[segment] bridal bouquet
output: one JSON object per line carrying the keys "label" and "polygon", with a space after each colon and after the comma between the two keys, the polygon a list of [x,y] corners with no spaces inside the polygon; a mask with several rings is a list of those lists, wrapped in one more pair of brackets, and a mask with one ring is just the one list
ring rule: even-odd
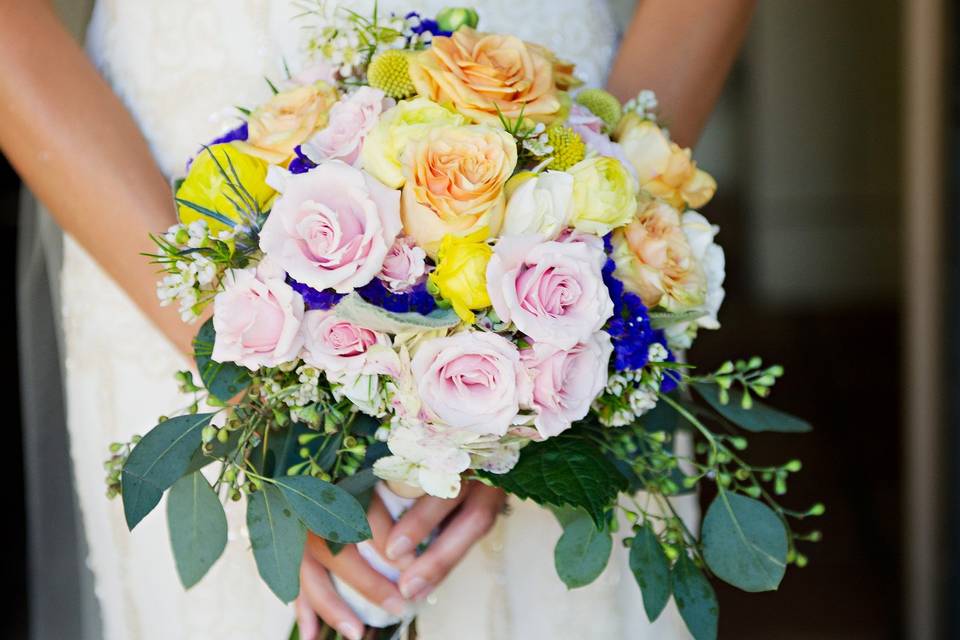
{"label": "bridal bouquet", "polygon": [[[328,12],[317,6],[309,44],[316,65],[271,85],[274,97],[244,114],[242,125],[202,147],[175,188],[180,223],[155,239],[163,275],[158,290],[162,303],[177,303],[186,322],[205,318],[195,341],[197,371],[177,374],[190,407],[130,443],[114,443],[108,467],[110,494],[119,494],[131,529],[157,505],[165,491],[171,541],[180,577],[187,588],[200,580],[226,546],[227,526],[221,499],[246,500],[252,549],[261,576],[279,598],[290,602],[299,592],[299,565],[308,529],[335,547],[371,537],[363,506],[378,479],[401,495],[455,497],[465,479],[476,479],[553,509],[564,528],[555,550],[557,573],[571,589],[589,584],[606,566],[615,538],[627,547],[648,617],[656,619],[672,595],[695,638],[714,638],[719,614],[709,575],[751,592],[777,589],[788,564],[806,564],[796,544],[820,534],[794,532],[790,520],[819,514],[823,507],[793,512],[776,501],[800,462],[758,467],[743,460],[744,432],[809,430],[806,423],[761,404],[783,370],[752,357],[704,373],[679,358],[701,330],[718,329],[725,256],[714,240],[718,230],[699,212],[717,187],[658,122],[656,97],[646,91],[625,105],[603,90],[581,88],[573,66],[544,47],[504,34],[479,33],[473,10],[447,9],[434,19]],[[669,498],[704,486],[715,494],[698,535],[678,517]],[[696,444],[688,450],[674,447],[680,427],[693,431]]]}

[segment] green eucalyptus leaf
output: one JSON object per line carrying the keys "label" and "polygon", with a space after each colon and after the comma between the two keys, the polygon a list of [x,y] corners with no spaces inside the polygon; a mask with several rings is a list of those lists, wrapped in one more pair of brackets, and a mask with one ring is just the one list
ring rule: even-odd
{"label": "green eucalyptus leaf", "polygon": [[188,471],[195,453],[200,446],[202,429],[211,421],[213,413],[178,416],[164,421],[148,432],[132,450],[123,468],[121,476],[122,498],[127,526],[132,530],[159,502],[164,491]]}
{"label": "green eucalyptus leaf", "polygon": [[713,573],[721,579],[745,591],[752,592],[775,590],[779,585],[785,573],[788,546],[787,533],[782,522],[772,510],[760,501],[721,489],[708,509],[703,522],[701,534],[704,558]]}
{"label": "green eucalyptus leaf", "polygon": [[719,609],[714,589],[700,570],[685,553],[681,553],[672,571],[671,578],[674,597],[681,616],[695,640],[715,640],[717,636]]}
{"label": "green eucalyptus leaf", "polygon": [[522,499],[529,499],[539,504],[559,507],[568,506],[582,508],[590,515],[598,528],[603,526],[605,512],[614,502],[619,492],[627,488],[628,480],[604,455],[594,442],[579,436],[563,434],[539,443],[530,443],[522,449],[519,461],[511,471],[505,474],[482,473],[483,477],[489,482]]}
{"label": "green eucalyptus leaf", "polygon": [[560,578],[569,589],[579,588],[590,584],[601,574],[607,565],[612,548],[612,536],[606,528],[597,529],[591,517],[581,512],[579,516],[568,520],[554,550],[555,567]]}
{"label": "green eucalyptus leaf", "polygon": [[428,315],[412,312],[404,313],[390,312],[367,302],[358,294],[352,293],[344,297],[335,307],[336,314],[343,319],[372,330],[394,334],[408,332],[419,332],[438,329],[448,329],[457,326],[461,320],[452,309],[437,310]]}
{"label": "green eucalyptus leaf", "polygon": [[269,484],[264,484],[262,490],[251,493],[248,499],[247,522],[251,544],[259,574],[273,592],[284,602],[290,602],[296,598],[300,589],[299,574],[306,538],[306,529],[284,498],[279,489]]}
{"label": "green eucalyptus leaf", "polygon": [[364,509],[350,493],[340,487],[311,476],[287,476],[277,478],[275,482],[287,501],[300,518],[313,533],[327,540],[338,543],[354,543],[371,538],[371,533]]}
{"label": "green eucalyptus leaf", "polygon": [[211,394],[222,401],[228,401],[248,386],[251,381],[249,370],[234,363],[220,363],[213,360],[212,355],[216,336],[212,318],[204,323],[193,342],[195,362],[204,385]]}
{"label": "green eucalyptus leaf", "polygon": [[721,402],[719,387],[713,384],[701,383],[694,383],[692,386],[707,403],[722,416],[745,430],[753,432],[772,432],[795,433],[811,431],[812,427],[809,423],[801,419],[768,406],[753,397],[751,409],[745,409],[740,405],[744,393],[739,389],[735,388],[729,389],[729,401],[725,404]]}
{"label": "green eucalyptus leaf", "polygon": [[222,503],[203,475],[198,471],[181,478],[171,487],[167,502],[168,529],[178,574],[184,587],[189,589],[203,577],[223,552],[227,542],[227,520]]}
{"label": "green eucalyptus leaf", "polygon": [[657,536],[648,521],[634,537],[630,547],[629,566],[641,591],[644,607],[648,619],[652,622],[658,618],[669,600],[671,593],[670,565]]}
{"label": "green eucalyptus leaf", "polygon": [[696,320],[707,314],[703,311],[695,310],[677,313],[663,312],[650,312],[649,317],[651,322],[651,326],[656,329],[662,329],[677,324]]}

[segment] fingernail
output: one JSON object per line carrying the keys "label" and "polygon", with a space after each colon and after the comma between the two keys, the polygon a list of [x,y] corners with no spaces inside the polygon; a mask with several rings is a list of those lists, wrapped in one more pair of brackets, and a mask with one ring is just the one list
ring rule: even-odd
{"label": "fingernail", "polygon": [[389,560],[394,560],[410,552],[414,549],[414,544],[407,536],[399,536],[389,544],[386,550],[386,554]]}
{"label": "fingernail", "polygon": [[407,604],[402,600],[395,597],[390,597],[382,603],[383,608],[394,615],[402,617],[407,613]]}
{"label": "fingernail", "polygon": [[361,627],[352,622],[347,621],[339,624],[337,627],[338,632],[349,640],[362,640],[363,632]]}
{"label": "fingernail", "polygon": [[415,576],[405,582],[402,582],[399,587],[401,593],[408,601],[420,593],[428,584],[426,580],[419,576]]}

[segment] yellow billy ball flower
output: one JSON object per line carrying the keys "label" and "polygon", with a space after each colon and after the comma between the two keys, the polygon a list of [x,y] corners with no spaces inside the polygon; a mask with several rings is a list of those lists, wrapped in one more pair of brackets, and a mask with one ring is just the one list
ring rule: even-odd
{"label": "yellow billy ball flower", "polygon": [[551,155],[552,159],[548,168],[552,170],[565,171],[585,158],[586,152],[586,145],[580,136],[571,128],[564,126],[554,126],[547,130],[548,143],[553,149]]}
{"label": "yellow billy ball flower", "polygon": [[413,96],[416,92],[409,73],[409,54],[401,50],[386,50],[375,55],[368,66],[367,75],[370,86],[382,90],[388,96],[399,100]]}
{"label": "yellow billy ball flower", "polygon": [[616,127],[621,118],[622,112],[622,107],[618,99],[607,91],[597,88],[592,88],[581,91],[576,97],[576,101],[580,104],[588,109],[596,116],[603,120],[607,130],[610,131]]}
{"label": "yellow billy ball flower", "polygon": [[476,320],[473,311],[488,308],[491,304],[487,288],[486,275],[487,265],[494,251],[485,241],[487,230],[483,230],[464,237],[448,234],[441,241],[436,269],[429,275],[428,288],[433,294],[450,303],[456,313],[464,322],[472,323]]}
{"label": "yellow billy ball flower", "polygon": [[244,153],[228,142],[208,147],[199,153],[192,163],[186,177],[177,190],[179,220],[186,225],[202,218],[207,224],[212,236],[229,228],[228,224],[201,210],[208,210],[225,218],[238,222],[245,222],[253,209],[265,210],[276,193],[266,182],[268,164],[264,160]]}

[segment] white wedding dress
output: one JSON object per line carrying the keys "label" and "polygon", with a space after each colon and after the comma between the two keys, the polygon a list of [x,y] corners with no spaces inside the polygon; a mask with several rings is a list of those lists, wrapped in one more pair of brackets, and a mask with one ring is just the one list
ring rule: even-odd
{"label": "white wedding dress", "polygon": [[[210,640],[219,638],[281,640],[292,626],[293,614],[260,581],[249,549],[242,504],[229,503],[230,538],[224,555],[197,587],[186,593],[178,582],[167,537],[164,508],[158,508],[129,534],[118,503],[105,500],[102,464],[109,444],[149,430],[160,416],[182,405],[172,374],[188,365],[90,257],[69,236],[64,242],[62,295],[68,425],[77,487],[105,640]],[[302,29],[291,17],[298,10],[290,0],[98,0],[88,32],[88,49],[98,66],[136,118],[165,174],[175,177],[199,145],[230,126],[235,105],[255,106],[270,95],[263,77],[282,78],[283,62],[297,65]],[[568,592],[554,573],[553,545],[561,532],[552,515],[531,504],[519,503],[463,561],[425,606],[417,624],[423,640],[596,639],[682,638],[688,635],[673,602],[654,625],[648,624],[622,548],[617,544],[609,569],[590,587]],[[579,73],[592,85],[602,85],[614,51],[617,29],[604,0],[481,0],[475,3],[484,30],[509,32],[546,45],[577,64]],[[447,3],[434,0],[413,0],[408,4],[380,1],[381,10],[418,10],[430,16]],[[694,502],[679,505],[695,519]]]}

